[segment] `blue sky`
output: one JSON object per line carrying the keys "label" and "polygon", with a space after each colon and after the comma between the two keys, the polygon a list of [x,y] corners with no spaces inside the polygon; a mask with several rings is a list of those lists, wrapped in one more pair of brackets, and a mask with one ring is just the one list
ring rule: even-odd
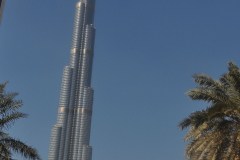
{"label": "blue sky", "polygon": [[[94,149],[93,154],[93,160],[183,160],[185,143],[183,141],[184,132],[180,131],[177,126],[182,119],[192,112],[207,106],[207,104],[191,101],[184,93],[195,85],[191,76],[195,73],[206,73],[216,78],[227,71],[227,62],[231,60],[239,64],[240,48],[240,23],[239,19],[240,13],[240,1],[236,0],[181,0],[153,0],[149,1],[143,0],[107,0],[103,1],[97,0],[96,8],[95,25],[97,30],[92,84],[95,91],[93,120],[92,127],[91,143]],[[30,117],[16,123],[14,127],[10,129],[11,134],[30,144],[38,149],[43,160],[47,160],[48,147],[51,127],[56,121],[58,101],[62,70],[64,66],[68,64],[73,22],[75,0],[44,0],[40,1],[26,0],[8,0],[5,7],[3,20],[0,29],[0,81],[9,81],[8,90],[21,93],[18,97],[24,101],[23,112],[28,113]]]}

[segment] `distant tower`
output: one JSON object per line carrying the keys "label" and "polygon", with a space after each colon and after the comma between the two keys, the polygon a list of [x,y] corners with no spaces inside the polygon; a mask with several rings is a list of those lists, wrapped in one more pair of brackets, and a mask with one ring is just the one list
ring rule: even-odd
{"label": "distant tower", "polygon": [[91,160],[92,156],[92,149],[89,144],[90,138],[91,122],[93,98],[93,90],[91,87],[91,83],[92,65],[94,49],[95,29],[93,25],[94,17],[95,0],[79,0],[76,5],[76,11],[75,15],[73,35],[70,60],[69,65],[65,67],[63,73],[60,97],[57,122],[53,127],[51,135],[51,143],[50,141],[48,160]]}
{"label": "distant tower", "polygon": [[0,0],[0,24],[2,19],[3,14],[4,4],[5,4],[5,0]]}

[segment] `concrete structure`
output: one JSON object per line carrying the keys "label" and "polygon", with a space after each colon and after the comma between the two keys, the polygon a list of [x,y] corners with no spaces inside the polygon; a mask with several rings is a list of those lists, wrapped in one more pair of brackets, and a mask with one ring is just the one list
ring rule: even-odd
{"label": "concrete structure", "polygon": [[93,25],[94,17],[95,0],[79,0],[76,5],[76,11],[75,15],[73,35],[70,60],[69,65],[65,67],[63,73],[60,97],[57,122],[53,127],[51,135],[51,143],[50,141],[48,160],[91,160],[92,154],[92,149],[89,143],[90,139],[91,121],[93,98],[93,90],[91,87],[91,81],[92,65],[94,49],[95,29]]}

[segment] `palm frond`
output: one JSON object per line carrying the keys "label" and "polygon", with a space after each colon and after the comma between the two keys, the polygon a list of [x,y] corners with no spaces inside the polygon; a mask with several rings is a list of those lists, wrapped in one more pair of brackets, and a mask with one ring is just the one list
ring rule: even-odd
{"label": "palm frond", "polygon": [[11,153],[9,149],[6,145],[0,144],[0,159],[3,160],[10,160],[12,155],[11,154]]}
{"label": "palm frond", "polygon": [[209,88],[201,87],[196,87],[198,88],[191,89],[191,90],[187,92],[187,95],[193,100],[202,100],[207,102],[218,103],[216,102],[227,103],[232,103],[230,102],[229,101],[229,97],[221,90],[217,90]]}
{"label": "palm frond", "polygon": [[205,74],[194,74],[193,77],[196,83],[197,83],[201,86],[215,88],[220,88],[222,87],[220,82],[218,81],[213,80],[211,77]]}
{"label": "palm frond", "polygon": [[228,66],[229,64],[228,70],[229,68],[229,76],[231,76],[235,82],[234,85],[235,83],[235,87],[239,92],[240,90],[240,72],[238,66],[233,63],[234,62],[229,62]]}
{"label": "palm frond", "polygon": [[27,145],[19,140],[17,140],[9,137],[7,138],[1,139],[0,141],[6,146],[10,147],[11,149],[12,150],[17,153],[20,153],[23,157],[34,160],[40,160],[40,157],[39,157],[37,152],[36,149],[33,148]]}
{"label": "palm frond", "polygon": [[17,100],[13,99],[19,94],[15,93],[7,93],[9,94],[2,95],[2,97],[0,99],[0,114],[3,114],[10,111],[14,111],[20,108],[22,105],[23,104],[21,100]]}
{"label": "palm frond", "polygon": [[189,115],[190,116],[184,119],[184,120],[180,122],[178,126],[182,129],[184,129],[190,126],[196,127],[196,128],[207,120],[208,118],[205,111],[204,110],[202,111],[197,111]]}
{"label": "palm frond", "polygon": [[197,84],[197,87],[188,91],[187,94],[192,100],[200,100],[210,103],[209,107],[201,111],[197,111],[192,113],[186,118],[180,122],[178,126],[182,129],[188,128],[188,132],[185,136],[184,140],[188,142],[186,149],[186,155],[188,159],[193,160],[240,160],[240,71],[237,65],[231,62],[229,62],[228,72],[222,75],[219,80],[213,80],[210,76],[202,74],[197,74],[193,76],[194,79]]}
{"label": "palm frond", "polygon": [[7,81],[3,83],[0,83],[0,95],[1,95],[5,92],[5,88],[8,83]]}
{"label": "palm frond", "polygon": [[5,115],[0,118],[0,129],[7,128],[11,126],[15,121],[21,118],[26,118],[27,116],[28,115],[20,112],[13,112],[13,113]]}
{"label": "palm frond", "polygon": [[22,105],[22,101],[21,100],[17,100],[15,99],[18,94],[14,92],[6,93],[5,88],[7,84],[7,81],[6,83],[0,84],[0,159],[3,160],[10,160],[12,152],[20,153],[22,156],[28,159],[35,160],[40,160],[40,158],[36,150],[30,146],[27,145],[20,141],[9,136],[9,134],[5,133],[5,130],[13,124],[16,120],[27,117],[27,114],[22,113],[18,111]]}

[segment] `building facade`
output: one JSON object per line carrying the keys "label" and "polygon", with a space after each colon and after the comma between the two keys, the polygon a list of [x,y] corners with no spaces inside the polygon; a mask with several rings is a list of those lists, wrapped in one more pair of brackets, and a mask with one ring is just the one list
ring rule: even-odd
{"label": "building facade", "polygon": [[93,25],[94,19],[95,0],[79,0],[76,5],[76,11],[75,16],[71,52],[70,61],[69,65],[64,68],[62,79],[60,98],[59,102],[57,122],[52,128],[48,159],[51,160],[91,160],[92,154],[92,148],[89,144],[90,138],[91,122],[93,98],[93,90],[91,86],[91,80],[93,57],[94,49],[95,29]]}

